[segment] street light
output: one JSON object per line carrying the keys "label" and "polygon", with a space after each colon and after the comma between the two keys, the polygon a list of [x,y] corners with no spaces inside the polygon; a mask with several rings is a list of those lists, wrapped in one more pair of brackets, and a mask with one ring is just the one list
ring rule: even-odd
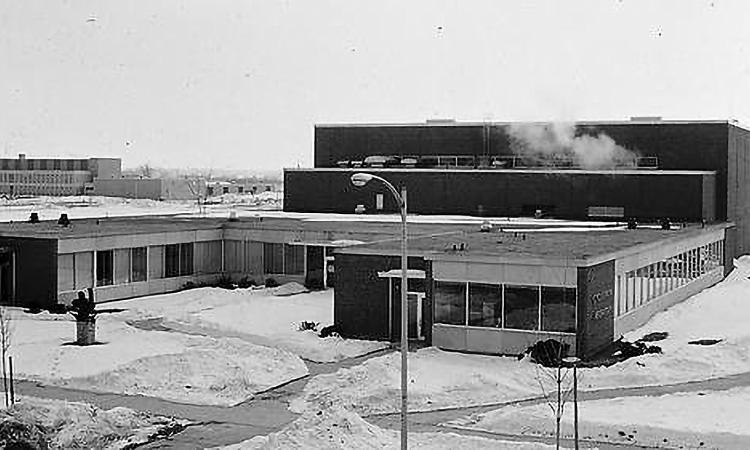
{"label": "street light", "polygon": [[577,357],[566,357],[562,361],[573,366],[573,389],[574,411],[574,440],[575,450],[579,449],[578,421],[578,413],[577,390],[577,365],[581,360]]}
{"label": "street light", "polygon": [[401,449],[406,450],[408,429],[407,422],[407,383],[408,325],[407,316],[408,312],[407,305],[407,224],[407,196],[406,187],[402,185],[400,194],[392,184],[383,178],[372,174],[364,173],[356,173],[351,176],[351,183],[357,187],[362,187],[372,180],[377,180],[386,186],[395,199],[400,211],[402,225],[401,230],[401,329],[400,337],[401,343]]}

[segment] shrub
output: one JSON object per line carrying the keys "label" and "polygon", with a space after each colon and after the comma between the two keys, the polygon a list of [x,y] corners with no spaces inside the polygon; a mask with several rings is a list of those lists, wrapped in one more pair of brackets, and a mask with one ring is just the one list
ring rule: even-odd
{"label": "shrub", "polygon": [[561,365],[563,360],[568,354],[570,347],[568,343],[563,342],[553,339],[546,339],[548,340],[539,341],[528,348],[524,353],[530,355],[532,361],[546,367],[557,367]]}
{"label": "shrub", "polygon": [[299,324],[298,329],[298,331],[304,331],[311,330],[317,332],[318,323],[311,321],[303,321]]}
{"label": "shrub", "polygon": [[340,336],[342,331],[340,325],[336,324],[335,324],[322,328],[319,335],[321,338],[325,338],[331,336]]}
{"label": "shrub", "polygon": [[254,279],[247,277],[249,276],[244,276],[239,282],[237,286],[240,288],[245,289],[256,286],[257,284]]}
{"label": "shrub", "polygon": [[271,288],[280,286],[279,282],[274,279],[275,278],[269,277],[267,279],[266,277],[264,284],[266,288]]}

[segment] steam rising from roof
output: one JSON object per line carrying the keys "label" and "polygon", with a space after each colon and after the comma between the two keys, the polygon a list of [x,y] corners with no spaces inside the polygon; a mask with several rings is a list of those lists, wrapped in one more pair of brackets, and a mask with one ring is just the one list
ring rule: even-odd
{"label": "steam rising from roof", "polygon": [[602,133],[595,135],[576,135],[575,125],[571,123],[554,122],[545,124],[514,124],[510,126],[509,131],[511,139],[511,150],[517,155],[538,160],[541,165],[555,165],[556,160],[572,160],[574,165],[587,169],[605,169],[619,167],[636,167],[638,154],[617,144],[612,138]]}

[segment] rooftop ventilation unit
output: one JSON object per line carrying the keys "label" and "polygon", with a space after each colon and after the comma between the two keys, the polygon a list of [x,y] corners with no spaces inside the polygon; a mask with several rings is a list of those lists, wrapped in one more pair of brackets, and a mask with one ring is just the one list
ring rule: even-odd
{"label": "rooftop ventilation unit", "polygon": [[631,118],[630,116],[630,121],[639,122],[657,122],[662,120],[662,116],[632,116]]}

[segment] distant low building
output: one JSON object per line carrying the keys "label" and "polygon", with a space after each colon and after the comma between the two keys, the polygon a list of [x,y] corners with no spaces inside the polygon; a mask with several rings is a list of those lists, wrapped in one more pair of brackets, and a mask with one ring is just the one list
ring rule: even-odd
{"label": "distant low building", "polygon": [[80,195],[86,193],[86,187],[95,180],[104,179],[115,179],[121,177],[121,160],[117,158],[98,158],[78,159],[56,158],[41,158],[27,159],[25,154],[20,154],[17,159],[0,159],[0,193],[7,195]]}
{"label": "distant low building", "polygon": [[121,178],[117,179],[97,179],[93,181],[91,193],[95,195],[131,198],[144,198],[156,200],[186,200],[199,198],[204,196],[206,191],[206,184],[204,180],[194,179],[162,178]]}

